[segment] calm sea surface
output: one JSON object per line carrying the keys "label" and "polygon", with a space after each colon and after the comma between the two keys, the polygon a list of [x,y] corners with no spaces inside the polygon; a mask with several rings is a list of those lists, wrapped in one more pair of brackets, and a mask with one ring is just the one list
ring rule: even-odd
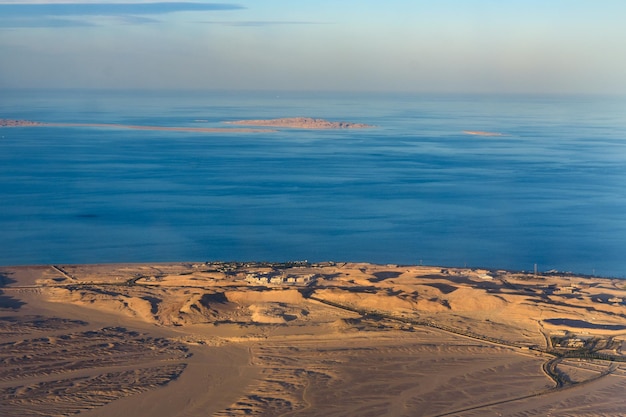
{"label": "calm sea surface", "polygon": [[[366,130],[311,131],[286,129],[271,133],[195,133],[84,127],[29,127],[0,129],[0,265],[72,263],[235,260],[325,260],[508,268],[571,271],[578,273],[626,277],[626,98],[613,97],[546,96],[367,95],[230,93],[137,93],[1,91],[0,117],[50,122],[111,123],[170,126],[219,127],[227,120],[307,116],[372,124],[377,127]],[[502,132],[504,136],[490,137],[463,135],[462,130]]]}

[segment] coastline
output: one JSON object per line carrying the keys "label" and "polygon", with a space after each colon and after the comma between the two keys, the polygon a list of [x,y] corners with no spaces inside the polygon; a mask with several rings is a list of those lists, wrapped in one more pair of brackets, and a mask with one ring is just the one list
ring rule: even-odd
{"label": "coastline", "polygon": [[212,128],[190,127],[173,127],[159,126],[137,125],[110,124],[94,123],[48,123],[43,126],[62,127],[93,127],[129,129],[138,130],[170,131],[190,132],[209,133],[248,133],[271,132],[275,130],[267,129],[239,128]]}
{"label": "coastline", "polygon": [[230,121],[224,123],[235,125],[261,126],[300,129],[322,130],[333,129],[363,129],[374,128],[374,126],[366,124],[360,123],[344,122],[346,121],[333,122],[322,119],[317,119],[306,117],[296,117],[292,118],[267,119],[253,120],[248,120]]}
{"label": "coastline", "polygon": [[[340,262],[204,262],[0,267],[0,334],[3,338],[0,359],[12,358],[2,372],[4,393],[0,393],[0,405],[10,415],[62,414],[79,411],[87,417],[130,414],[140,417],[166,417],[178,412],[189,416],[255,414],[283,415],[300,411],[322,416],[332,412],[355,416],[363,406],[396,415],[395,410],[407,410],[416,415],[460,415],[469,410],[492,414],[515,411],[531,415],[545,415],[545,407],[558,406],[572,415],[594,412],[614,415],[624,405],[619,394],[626,386],[626,282],[616,279],[478,269]],[[378,387],[376,397],[371,395],[372,383]]]}
{"label": "coastline", "polygon": [[0,128],[5,127],[9,128],[26,127],[84,127],[107,128],[129,129],[138,130],[173,131],[211,133],[245,133],[272,132],[275,130],[267,129],[241,128],[213,128],[191,127],[178,127],[139,125],[129,125],[110,123],[48,123],[25,120],[20,120],[0,119]]}
{"label": "coastline", "polygon": [[5,127],[82,127],[113,128],[143,130],[199,132],[204,133],[242,133],[275,132],[276,130],[267,128],[288,128],[314,130],[349,129],[362,129],[375,127],[366,124],[346,122],[332,122],[322,119],[317,119],[301,117],[295,118],[288,118],[264,120],[244,120],[223,122],[223,124],[265,127],[263,128],[221,128],[215,127],[209,128],[205,127],[167,126],[134,125],[130,125],[111,123],[47,123],[27,120],[11,119],[0,119],[0,128]]}

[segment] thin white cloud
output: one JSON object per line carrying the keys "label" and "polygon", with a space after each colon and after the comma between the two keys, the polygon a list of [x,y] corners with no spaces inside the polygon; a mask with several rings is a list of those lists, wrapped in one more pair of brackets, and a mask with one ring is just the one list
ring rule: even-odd
{"label": "thin white cloud", "polygon": [[96,23],[87,20],[94,18],[110,17],[119,22],[136,24],[151,23],[157,21],[146,16],[159,16],[181,12],[204,12],[240,10],[245,8],[236,4],[205,2],[158,2],[153,1],[131,2],[104,2],[100,1],[64,2],[53,0],[44,3],[34,1],[20,2],[4,0],[0,5],[0,28],[63,27],[92,26]]}
{"label": "thin white cloud", "polygon": [[326,22],[306,21],[264,21],[258,20],[260,21],[200,21],[196,23],[208,24],[212,24],[226,26],[249,27],[279,26],[298,25],[323,25],[330,24]]}
{"label": "thin white cloud", "polygon": [[55,2],[44,3],[26,2],[0,3],[0,16],[9,17],[13,16],[74,15],[107,15],[130,14],[163,14],[187,11],[199,12],[204,11],[235,10],[244,9],[244,7],[229,3],[195,2],[105,2]]}
{"label": "thin white cloud", "polygon": [[[92,4],[103,3],[103,0],[84,0],[80,1],[62,0],[0,0],[0,5],[5,4]],[[105,2],[109,4],[132,3],[187,3],[191,1],[185,0],[166,0],[162,1],[146,0],[136,0],[132,1],[126,0],[110,0]],[[201,3],[203,1],[198,1]]]}

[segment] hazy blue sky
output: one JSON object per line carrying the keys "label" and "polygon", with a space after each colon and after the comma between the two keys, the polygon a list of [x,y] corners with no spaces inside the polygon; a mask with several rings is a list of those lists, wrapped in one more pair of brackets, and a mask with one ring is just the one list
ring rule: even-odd
{"label": "hazy blue sky", "polygon": [[231,89],[486,92],[567,92],[626,93],[626,0],[245,0],[217,3],[198,1],[158,3],[149,1],[125,2],[0,0],[0,88],[14,87],[171,88]]}

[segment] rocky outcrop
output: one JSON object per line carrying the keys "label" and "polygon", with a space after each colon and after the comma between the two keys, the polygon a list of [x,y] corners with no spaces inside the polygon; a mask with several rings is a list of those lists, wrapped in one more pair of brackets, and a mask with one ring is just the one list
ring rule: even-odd
{"label": "rocky outcrop", "polygon": [[307,129],[352,129],[371,128],[374,126],[360,123],[354,123],[342,121],[336,122],[329,121],[322,119],[317,119],[305,117],[295,117],[293,118],[286,118],[259,120],[245,120],[226,122],[227,124],[254,126],[282,127],[286,128]]}
{"label": "rocky outcrop", "polygon": [[1,119],[0,120],[0,127],[18,127],[35,126],[39,126],[42,124],[39,122],[24,120],[23,120]]}
{"label": "rocky outcrop", "polygon": [[[341,121],[335,122],[322,119],[318,119],[303,117],[297,117],[293,118],[286,118],[262,120],[243,120],[227,122],[227,124],[236,125],[267,127],[277,127],[301,129],[353,129],[372,128],[373,126],[361,123],[356,123]],[[266,132],[272,130],[264,129],[242,129],[182,127],[142,126],[111,124],[71,123],[56,124],[50,124],[26,120],[0,119],[0,127],[54,126],[96,127],[105,127],[126,128],[144,130],[162,130],[185,131],[210,132],[252,132],[261,131]]]}

